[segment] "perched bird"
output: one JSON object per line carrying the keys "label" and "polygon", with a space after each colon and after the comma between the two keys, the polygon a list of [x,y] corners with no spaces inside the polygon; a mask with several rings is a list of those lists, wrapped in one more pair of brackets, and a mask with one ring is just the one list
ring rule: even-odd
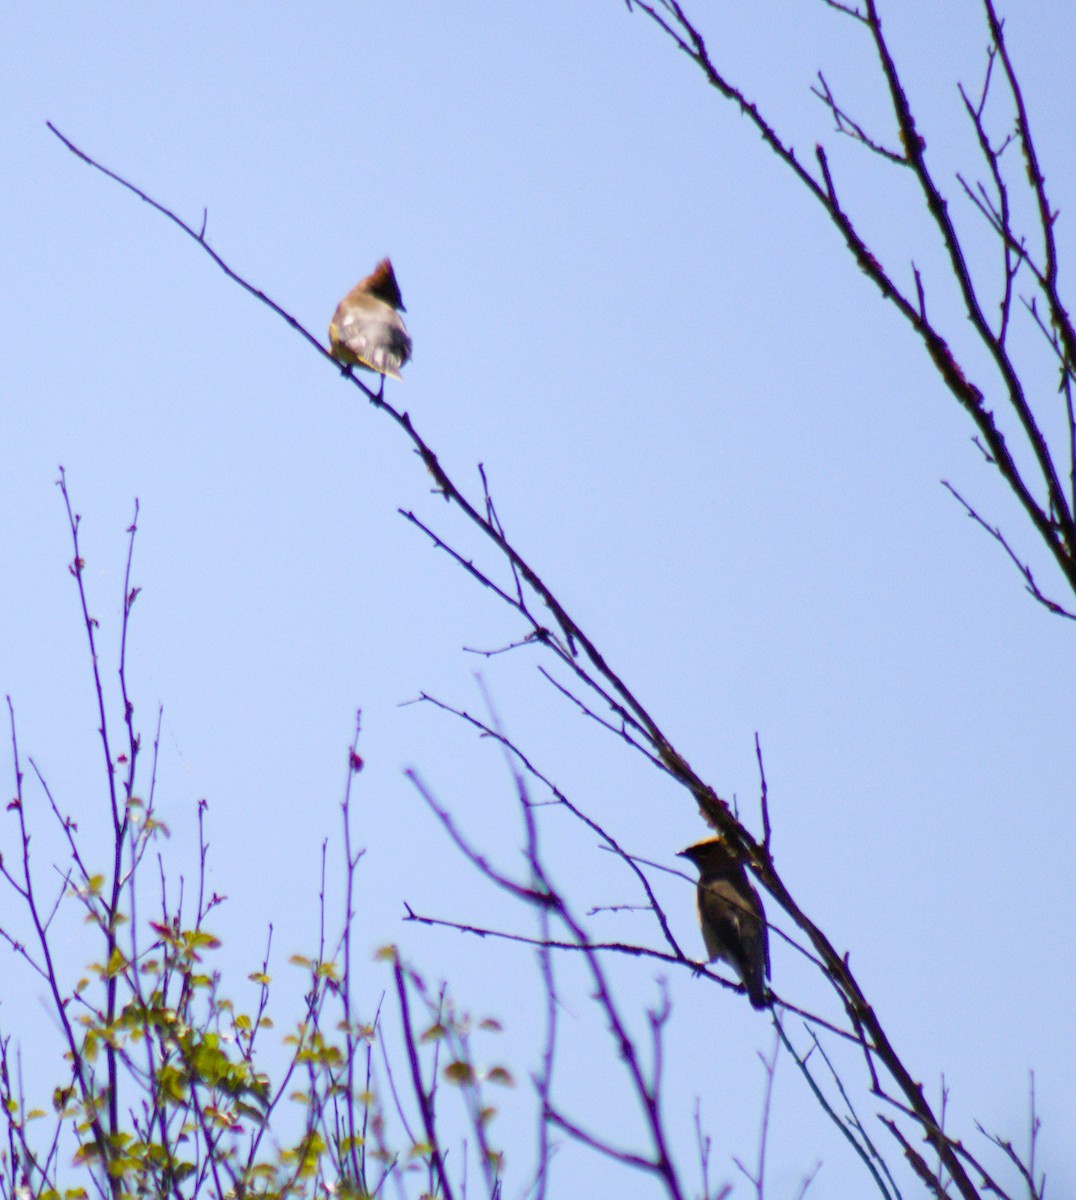
{"label": "perched bird", "polygon": [[764,910],[759,895],[748,880],[745,870],[723,838],[712,838],[697,843],[678,853],[698,867],[697,906],[700,924],[709,960],[721,959],[731,965],[741,979],[753,1008],[761,1009],[769,1005],[766,979],[770,975],[768,936]]}
{"label": "perched bird", "polygon": [[338,305],[329,328],[332,356],[348,367],[358,365],[395,379],[400,379],[399,370],[411,358],[412,342],[399,312],[406,311],[390,260],[386,257],[378,263],[373,272],[357,284]]}

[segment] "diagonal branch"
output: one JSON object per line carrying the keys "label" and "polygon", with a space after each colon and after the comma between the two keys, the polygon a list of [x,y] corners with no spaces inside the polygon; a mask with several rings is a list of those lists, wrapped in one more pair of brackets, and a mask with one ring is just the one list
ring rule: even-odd
{"label": "diagonal branch", "polygon": [[[1035,457],[1047,492],[1047,504],[1039,504],[1017,465],[979,387],[970,382],[941,332],[925,317],[925,304],[915,304],[898,288],[840,204],[823,147],[815,147],[821,175],[814,177],[747,95],[714,64],[700,29],[688,18],[679,0],[662,0],[661,5],[633,0],[633,7],[648,16],[702,72],[708,84],[733,104],[754,126],[765,143],[821,205],[842,236],[856,262],[918,334],[947,388],[969,415],[989,449],[992,460],[1047,547],[1070,587],[1076,592],[1076,520],[1063,488],[1052,455],[1034,418],[1015,368],[983,315],[946,202],[926,166],[922,142],[895,64],[882,33],[876,2],[869,0],[865,13],[836,3],[831,5],[862,23],[873,36],[886,78],[909,166],[913,169],[947,251],[973,326],[995,363],[1010,406]],[[1072,328],[1055,290],[1056,320]],[[1071,361],[1076,362],[1076,336],[1072,337]],[[995,20],[992,30],[1000,40],[1000,26]],[[1038,164],[1031,146],[1029,162]],[[1007,51],[1002,52],[1003,65],[1008,63]]]}

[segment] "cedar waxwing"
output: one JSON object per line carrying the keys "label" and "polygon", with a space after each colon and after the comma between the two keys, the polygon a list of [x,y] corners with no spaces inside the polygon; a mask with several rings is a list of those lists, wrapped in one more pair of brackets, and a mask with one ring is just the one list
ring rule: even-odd
{"label": "cedar waxwing", "polygon": [[386,257],[378,263],[373,272],[357,284],[338,305],[329,328],[331,351],[334,358],[350,367],[358,365],[395,379],[400,379],[399,370],[411,357],[412,342],[398,311],[406,311],[390,260]]}
{"label": "cedar waxwing", "polygon": [[768,1006],[766,979],[770,973],[767,929],[764,910],[759,895],[749,881],[744,868],[722,838],[712,838],[697,843],[678,853],[694,863],[700,875],[697,887],[697,911],[709,960],[721,959],[731,965],[741,979],[753,1008],[760,1009]]}

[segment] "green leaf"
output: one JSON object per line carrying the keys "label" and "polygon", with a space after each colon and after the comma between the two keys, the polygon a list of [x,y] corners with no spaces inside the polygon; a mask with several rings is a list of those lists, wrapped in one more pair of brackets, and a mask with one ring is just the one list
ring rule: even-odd
{"label": "green leaf", "polygon": [[461,1060],[456,1060],[445,1067],[444,1072],[445,1078],[450,1082],[459,1085],[470,1085],[475,1083],[475,1073],[471,1065]]}

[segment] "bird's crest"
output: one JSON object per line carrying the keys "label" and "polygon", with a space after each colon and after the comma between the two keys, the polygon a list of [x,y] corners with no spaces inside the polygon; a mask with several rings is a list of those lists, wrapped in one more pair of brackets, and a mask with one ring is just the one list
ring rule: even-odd
{"label": "bird's crest", "polygon": [[400,311],[406,311],[390,259],[386,256],[378,263],[373,272],[359,283],[356,290],[360,289],[384,301]]}
{"label": "bird's crest", "polygon": [[684,856],[697,863],[701,859],[711,858],[720,855],[734,860],[735,857],[728,842],[723,837],[711,837],[699,841],[679,852],[677,856]]}

